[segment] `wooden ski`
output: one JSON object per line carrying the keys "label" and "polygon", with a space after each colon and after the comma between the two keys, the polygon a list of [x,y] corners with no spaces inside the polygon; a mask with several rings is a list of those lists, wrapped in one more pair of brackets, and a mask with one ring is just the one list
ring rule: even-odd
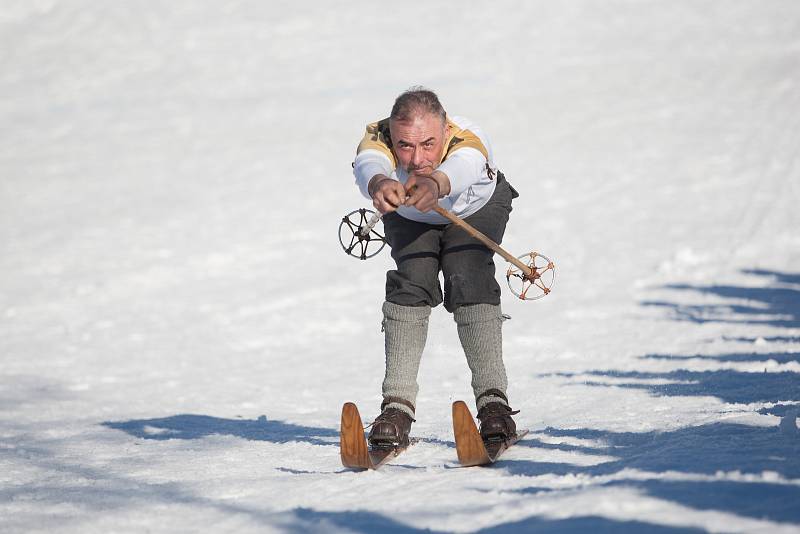
{"label": "wooden ski", "polygon": [[364,427],[358,409],[354,403],[348,402],[343,405],[341,417],[340,438],[340,452],[342,463],[345,467],[357,469],[377,469],[403,452],[408,447],[386,448],[370,448],[364,433]]}
{"label": "wooden ski", "polygon": [[491,465],[510,447],[527,434],[527,430],[518,431],[514,437],[508,440],[484,441],[481,437],[474,419],[467,406],[463,401],[455,401],[452,406],[453,426],[459,463],[465,467],[472,466]]}

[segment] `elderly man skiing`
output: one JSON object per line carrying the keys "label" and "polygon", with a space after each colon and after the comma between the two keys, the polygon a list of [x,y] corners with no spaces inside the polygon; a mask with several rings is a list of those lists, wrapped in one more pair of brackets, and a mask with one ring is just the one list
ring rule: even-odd
{"label": "elderly man skiing", "polygon": [[[472,377],[481,435],[485,439],[509,438],[517,432],[506,392],[507,377],[502,354],[502,316],[492,251],[432,209],[437,203],[499,244],[502,239],[516,193],[494,164],[491,146],[485,132],[466,118],[447,115],[435,93],[417,86],[398,96],[387,119],[368,125],[354,161],[354,174],[360,190],[383,215],[384,230],[397,268],[387,273],[385,301],[383,305],[386,367],[382,386],[383,402],[369,434],[370,444],[380,447],[405,447],[416,410],[417,376],[425,344],[431,309],[441,303],[452,313]],[[444,292],[438,279],[442,272]]]}

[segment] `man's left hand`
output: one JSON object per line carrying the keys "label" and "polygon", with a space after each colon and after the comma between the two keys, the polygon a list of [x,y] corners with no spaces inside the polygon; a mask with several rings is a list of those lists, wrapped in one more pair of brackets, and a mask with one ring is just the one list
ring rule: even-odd
{"label": "man's left hand", "polygon": [[438,173],[443,176],[448,187],[448,191],[441,191],[441,182],[432,175],[428,174],[412,174],[405,184],[406,190],[411,192],[410,196],[405,200],[405,205],[413,207],[422,212],[427,212],[433,209],[438,203],[439,198],[443,196],[449,192],[449,179],[442,173]]}

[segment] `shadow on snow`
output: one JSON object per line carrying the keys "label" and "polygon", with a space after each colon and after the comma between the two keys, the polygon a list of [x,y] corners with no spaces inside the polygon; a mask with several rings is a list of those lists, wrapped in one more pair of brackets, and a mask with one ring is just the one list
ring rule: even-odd
{"label": "shadow on snow", "polygon": [[[697,509],[725,510],[735,514],[781,521],[800,521],[800,487],[792,484],[715,479],[674,480],[676,474],[715,476],[719,472],[761,475],[765,472],[773,472],[789,479],[800,479],[800,439],[796,436],[782,434],[777,427],[762,427],[725,423],[715,423],[665,432],[627,433],[582,429],[569,430],[548,428],[543,432],[553,437],[578,438],[599,442],[596,446],[545,443],[535,439],[526,439],[519,445],[542,449],[553,449],[584,454],[614,456],[616,460],[596,465],[585,466],[563,463],[505,460],[501,464],[515,475],[525,476],[583,474],[597,477],[614,475],[628,468],[656,474],[653,479],[638,480],[627,477],[603,483],[607,487],[626,487],[639,488],[651,496],[668,500]],[[536,493],[547,490],[533,488],[518,491]],[[669,480],[657,477],[666,472],[672,473]]]}
{"label": "shadow on snow", "polygon": [[122,431],[139,438],[157,440],[181,439],[185,440],[198,439],[214,435],[229,435],[248,440],[266,441],[275,443],[304,442],[316,445],[327,445],[338,444],[338,430],[303,426],[267,419],[264,415],[255,420],[239,419],[226,419],[202,415],[182,414],[164,418],[146,419],[121,422],[104,422],[103,426]]}
{"label": "shadow on snow", "polygon": [[530,517],[520,521],[503,524],[478,531],[484,534],[494,534],[528,532],[568,534],[581,534],[589,532],[594,534],[635,533],[671,534],[707,532],[702,529],[696,529],[666,526],[638,521],[618,521],[608,518],[593,516],[587,516],[562,519],[549,519],[538,517]]}
{"label": "shadow on snow", "polygon": [[[744,270],[743,273],[768,279],[771,284],[767,287],[749,287],[726,285],[701,286],[684,284],[676,284],[663,286],[668,289],[693,292],[716,296],[736,302],[722,304],[690,305],[664,301],[643,301],[641,305],[661,307],[672,310],[677,319],[699,323],[714,322],[769,325],[788,328],[800,327],[800,275],[766,270]],[[730,317],[731,313],[741,317]]]}
{"label": "shadow on snow", "polygon": [[723,362],[766,362],[773,361],[779,364],[785,364],[793,362],[800,363],[800,352],[770,353],[755,353],[745,352],[743,353],[735,353],[716,355],[690,355],[686,356],[680,355],[650,354],[639,357],[642,359],[683,361],[695,359]]}
{"label": "shadow on snow", "polygon": [[[777,402],[795,400],[800,400],[800,375],[793,372],[750,373],[732,370],[694,371],[680,369],[667,372],[610,371],[590,371],[579,376],[587,376],[607,377],[617,379],[612,383],[588,380],[584,382],[586,385],[640,389],[646,390],[655,396],[713,396],[729,403]],[[657,380],[668,380],[669,383],[652,384],[642,381]],[[557,376],[576,376],[568,373],[563,373]],[[619,379],[628,380],[630,382],[619,382]]]}
{"label": "shadow on snow", "polygon": [[[636,521],[617,521],[607,518],[591,516],[562,519],[550,519],[533,516],[520,521],[502,524],[484,529],[476,532],[494,534],[532,531],[546,533],[579,533],[592,532],[597,534],[626,532],[671,533],[690,533],[705,532],[701,530],[676,528]],[[314,528],[331,530],[335,528],[343,528],[349,532],[368,533],[380,532],[384,534],[409,534],[428,533],[435,534],[445,532],[440,530],[421,529],[406,525],[386,516],[364,511],[326,512],[300,508],[293,512],[300,523],[289,532],[306,532]]]}

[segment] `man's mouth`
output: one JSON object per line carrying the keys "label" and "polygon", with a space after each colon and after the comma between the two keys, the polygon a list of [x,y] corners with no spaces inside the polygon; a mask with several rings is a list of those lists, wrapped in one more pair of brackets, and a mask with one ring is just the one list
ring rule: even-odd
{"label": "man's mouth", "polygon": [[422,166],[409,166],[408,171],[410,173],[414,173],[419,171],[423,171],[428,170],[426,171],[432,172],[434,168],[430,165],[424,165]]}

